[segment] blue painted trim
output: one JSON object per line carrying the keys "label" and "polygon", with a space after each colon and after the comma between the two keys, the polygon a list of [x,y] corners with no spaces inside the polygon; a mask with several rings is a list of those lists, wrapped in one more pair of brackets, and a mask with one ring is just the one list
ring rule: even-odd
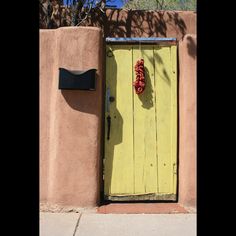
{"label": "blue painted trim", "polygon": [[176,38],[161,38],[157,37],[143,38],[142,37],[140,38],[136,37],[132,38],[113,38],[107,37],[106,40],[106,42],[135,42],[133,41],[140,42],[161,42],[176,41]]}

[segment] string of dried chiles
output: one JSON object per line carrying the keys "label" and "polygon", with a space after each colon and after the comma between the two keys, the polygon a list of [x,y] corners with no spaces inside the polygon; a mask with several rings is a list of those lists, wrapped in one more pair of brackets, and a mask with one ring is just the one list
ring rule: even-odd
{"label": "string of dried chiles", "polygon": [[143,92],[145,88],[145,76],[144,63],[144,59],[141,59],[137,61],[135,67],[136,79],[133,83],[134,89],[135,87],[136,94],[140,94],[143,93]]}

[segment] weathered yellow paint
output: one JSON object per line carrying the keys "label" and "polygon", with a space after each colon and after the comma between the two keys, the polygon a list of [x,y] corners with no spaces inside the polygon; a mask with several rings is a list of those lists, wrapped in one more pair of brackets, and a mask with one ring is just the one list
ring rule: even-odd
{"label": "weathered yellow paint", "polygon": [[[146,86],[144,92],[138,96],[134,92],[134,160],[135,182],[135,193],[156,193],[157,179],[157,162],[156,158],[157,154],[156,145],[156,132],[155,109],[155,101],[154,78],[153,53],[153,45],[142,45],[142,47],[137,46],[133,46],[133,69],[138,59],[143,58],[144,60],[145,70]],[[135,73],[132,80],[136,79]]]}
{"label": "weathered yellow paint", "polygon": [[[105,119],[105,153],[104,176],[105,187],[104,192],[106,197],[116,200],[120,198],[124,200],[131,199],[158,199],[175,200],[177,176],[176,172],[177,168],[177,97],[176,46],[161,46],[146,45],[138,46],[110,45],[105,49],[113,51],[106,58],[106,89],[110,88],[110,95],[115,97],[115,101],[110,104],[111,127],[110,140],[107,140],[107,122]],[[145,69],[146,87],[144,93],[140,95],[136,95],[132,87],[132,83],[135,79],[134,66],[136,62],[140,57],[144,58],[145,64]],[[105,118],[109,115],[106,111]]]}
{"label": "weathered yellow paint", "polygon": [[158,193],[176,193],[172,190],[176,189],[176,181],[174,184],[174,173],[174,168],[173,164],[176,163],[176,143],[177,139],[176,135],[177,125],[177,117],[176,104],[177,100],[176,93],[176,77],[173,73],[172,57],[171,52],[171,47],[163,47],[155,46],[154,49],[155,73],[156,82],[155,86],[156,94],[156,105],[157,127],[157,143],[158,153],[157,157],[158,163]]}
{"label": "weathered yellow paint", "polygon": [[[132,85],[132,75],[133,71],[132,66],[132,46],[109,46],[112,50],[113,56],[107,58],[106,89],[110,87],[110,95],[115,97],[115,101],[110,103],[111,128],[110,133],[110,140],[105,139],[105,194],[130,194],[134,193],[133,148],[133,108]],[[106,125],[105,136],[107,133],[107,121]],[[108,113],[106,113],[105,118],[107,117]]]}
{"label": "weathered yellow paint", "polygon": [[172,81],[171,86],[171,109],[172,107],[171,114],[171,159],[173,167],[173,186],[172,193],[175,194],[177,193],[177,127],[178,123],[177,116],[178,118],[177,109],[177,69],[177,47],[172,45],[171,48],[171,58],[172,66],[171,81]]}

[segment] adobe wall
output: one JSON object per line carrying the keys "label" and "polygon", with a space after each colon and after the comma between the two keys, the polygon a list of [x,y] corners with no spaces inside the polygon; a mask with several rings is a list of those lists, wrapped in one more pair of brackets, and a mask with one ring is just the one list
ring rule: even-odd
{"label": "adobe wall", "polygon": [[149,11],[137,10],[107,9],[105,16],[101,17],[96,16],[96,14],[93,14],[89,23],[84,23],[87,25],[94,25],[102,27],[106,37],[176,37],[178,41],[183,38],[187,34],[196,34],[196,13],[192,11]]}
{"label": "adobe wall", "polygon": [[183,205],[187,207],[196,208],[196,55],[196,35],[186,35],[183,40],[179,41],[179,202]]}
{"label": "adobe wall", "polygon": [[52,122],[50,122],[51,108],[50,104],[51,104],[52,83],[55,76],[55,70],[54,66],[56,63],[57,57],[55,43],[56,39],[57,31],[53,30],[49,30],[45,31],[41,30],[40,33],[40,71],[39,69],[40,75],[39,81],[40,85],[40,145],[40,201],[47,201],[49,182],[49,173],[50,155],[50,151],[52,150],[51,146],[54,139],[51,137],[50,126]]}
{"label": "adobe wall", "polygon": [[[196,11],[174,11],[144,10],[112,9],[106,8],[104,14],[98,9],[92,9],[88,18],[79,25],[82,26],[91,26],[100,27],[103,32],[105,37],[175,37],[179,40],[183,38],[187,34],[196,34]],[[59,21],[60,18],[58,14],[58,17],[52,21],[55,21],[52,27],[71,26],[72,24],[72,15],[69,7],[65,9],[65,6],[61,6],[61,12],[65,12],[61,14],[61,21]],[[45,28],[47,26],[41,23],[40,26],[41,28]]]}
{"label": "adobe wall", "polygon": [[[53,30],[40,30],[40,202],[50,205],[81,207],[93,207],[98,206],[100,199],[101,160],[102,104],[104,77],[103,40],[101,28],[91,27],[64,27]],[[184,38],[176,31],[167,31],[166,37],[179,37],[178,53],[179,67],[179,182],[179,203],[186,207],[196,208],[196,38],[194,25],[192,34],[185,34]],[[96,91],[62,91],[58,89],[58,67],[74,70],[86,70],[92,68],[97,68],[97,86]],[[162,36],[157,31],[154,36]],[[145,33],[140,36],[149,36]],[[190,26],[194,23],[189,21]],[[108,36],[112,37],[113,33]]]}
{"label": "adobe wall", "polygon": [[[54,30],[40,30],[40,197],[41,203],[45,203],[85,207],[86,206],[96,206],[99,202],[100,180],[100,159],[101,123],[102,95],[102,38],[100,29],[93,27],[67,27]],[[58,89],[58,67],[63,67],[72,70],[87,70],[93,68],[97,69],[97,78],[96,91],[87,91],[71,90],[63,91]]]}

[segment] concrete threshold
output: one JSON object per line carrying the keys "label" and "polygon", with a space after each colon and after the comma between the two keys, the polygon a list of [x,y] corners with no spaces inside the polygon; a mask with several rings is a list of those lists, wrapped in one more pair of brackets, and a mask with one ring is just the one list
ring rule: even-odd
{"label": "concrete threshold", "polygon": [[106,214],[114,213],[115,214],[143,214],[162,214],[183,213],[189,213],[189,210],[177,203],[109,203],[111,204],[103,205],[97,208],[97,212],[99,213]]}

